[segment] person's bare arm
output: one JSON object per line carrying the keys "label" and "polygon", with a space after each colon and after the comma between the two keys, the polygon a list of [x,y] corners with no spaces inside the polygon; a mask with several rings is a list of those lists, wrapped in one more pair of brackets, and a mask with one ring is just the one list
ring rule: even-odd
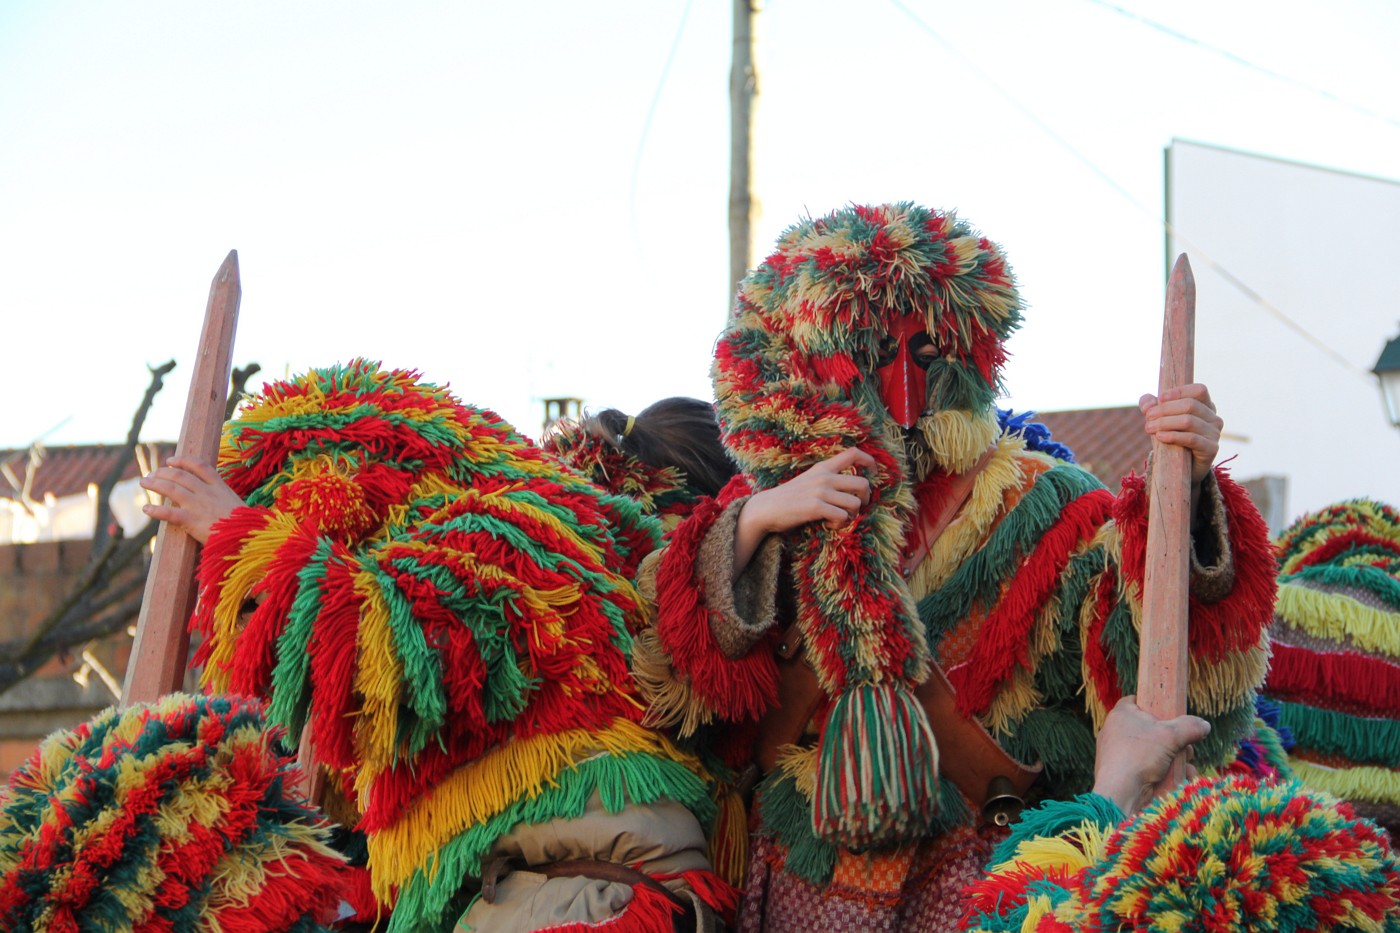
{"label": "person's bare arm", "polygon": [[201,543],[206,543],[214,523],[230,514],[244,503],[212,466],[198,458],[172,457],[166,464],[140,480],[140,486],[164,497],[166,501],[160,504],[147,504],[142,508],[147,515],[182,530]]}
{"label": "person's bare arm", "polygon": [[812,467],[785,483],[756,493],[744,503],[739,514],[735,534],[733,573],[736,580],[747,566],[760,545],[769,534],[786,532],[810,522],[821,521],[836,529],[853,520],[870,499],[870,482],[859,470],[875,467],[874,457],[862,450],[852,447]]}

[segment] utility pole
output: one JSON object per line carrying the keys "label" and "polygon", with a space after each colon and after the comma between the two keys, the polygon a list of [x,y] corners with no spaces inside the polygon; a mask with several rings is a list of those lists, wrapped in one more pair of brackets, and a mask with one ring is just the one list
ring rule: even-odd
{"label": "utility pole", "polygon": [[733,0],[733,54],[730,81],[731,111],[731,180],[729,205],[730,255],[729,298],[733,296],[739,283],[753,265],[754,227],[761,208],[754,192],[752,173],[752,132],[759,93],[759,81],[754,56],[756,21],[762,0]]}

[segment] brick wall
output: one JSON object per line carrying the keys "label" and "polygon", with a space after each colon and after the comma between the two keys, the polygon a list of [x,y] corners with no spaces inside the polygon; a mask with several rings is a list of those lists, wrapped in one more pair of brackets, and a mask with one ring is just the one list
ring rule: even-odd
{"label": "brick wall", "polygon": [[[116,701],[96,671],[88,670],[84,685],[73,678],[84,672],[83,648],[105,668],[120,688],[132,639],[124,632],[53,658],[30,677],[0,695],[0,780],[35,750],[41,739],[54,731],[73,727]],[[10,641],[31,635],[42,620],[57,606],[80,575],[92,547],[89,541],[61,541],[0,546],[0,641]],[[142,565],[127,567],[124,574],[144,574]]]}

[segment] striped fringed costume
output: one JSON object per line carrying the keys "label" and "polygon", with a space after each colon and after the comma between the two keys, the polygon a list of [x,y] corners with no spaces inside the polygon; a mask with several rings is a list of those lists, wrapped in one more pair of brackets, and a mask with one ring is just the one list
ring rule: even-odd
{"label": "striped fringed costume", "polygon": [[342,857],[327,846],[332,825],[299,794],[296,764],[278,745],[280,730],[266,726],[262,704],[246,698],[174,695],[123,710],[113,707],[73,729],[50,735],[0,790],[0,928],[10,933],[125,930],[140,933],[206,930],[227,933],[316,933],[335,920],[346,891]]}
{"label": "striped fringed costume", "polygon": [[1400,833],[1400,515],[1391,507],[1368,499],[1342,502],[1301,517],[1279,537],[1279,590],[1273,629],[1273,659],[1263,695],[1277,704],[1279,723],[1295,740],[1288,759],[1293,772],[1308,785],[1351,801],[1357,811]]}
{"label": "striped fringed costume", "polygon": [[684,471],[679,466],[654,467],[588,430],[578,421],[565,418],[555,422],[541,442],[542,448],[608,492],[635,500],[645,513],[657,517],[666,531],[670,531],[695,505],[702,495],[689,485]]}
{"label": "striped fringed costume", "polygon": [[[702,827],[714,813],[697,760],[640,723],[643,711],[627,670],[626,656],[642,613],[627,575],[659,539],[659,527],[630,500],[605,494],[529,444],[493,413],[467,406],[413,374],[358,361],[264,387],[226,427],[218,468],[247,504],[216,525],[203,554],[196,628],[203,636],[204,683],[211,689],[266,696],[271,718],[298,736],[305,725],[312,749],[361,814],[373,892],[391,910],[390,932],[449,930],[456,921],[483,930],[585,929],[598,921],[617,931],[668,930],[673,919],[731,908],[734,894],[708,871]],[[625,863],[640,871],[561,870],[549,875],[541,865],[583,859]]]}
{"label": "striped fringed costume", "polygon": [[973,933],[1103,933],[1120,930],[1207,933],[1400,933],[1400,866],[1386,834],[1371,821],[1357,818],[1348,805],[1294,781],[1268,783],[1242,776],[1197,780],[1157,800],[1130,821],[1107,799],[1090,793],[1071,801],[1056,801],[1026,813],[994,855],[987,876],[970,889],[965,925]]}
{"label": "striped fringed costume", "polygon": [[[752,856],[740,922],[741,931],[833,929],[940,931],[956,928],[960,886],[977,878],[996,833],[979,827],[960,792],[937,774],[937,759],[960,751],[934,748],[924,711],[909,696],[934,660],[956,688],[958,709],[981,722],[1019,761],[1043,763],[1043,793],[1065,798],[1090,787],[1095,728],[1119,698],[1135,690],[1147,507],[1144,480],[1131,476],[1116,497],[1084,470],[1042,449],[1012,423],[999,427],[994,405],[1005,339],[1020,321],[1020,300],[1000,249],[952,215],[903,204],[852,208],[794,226],[742,285],[714,363],[717,406],[726,443],[746,474],[714,504],[703,504],[673,534],[655,572],[656,623],[638,638],[633,662],[657,720],[689,732],[711,729],[733,739],[777,703],[776,642],[793,622],[826,696],[808,732],[815,740],[790,747],[757,788]],[[1203,485],[1191,604],[1191,710],[1212,720],[1215,729],[1197,753],[1202,762],[1219,761],[1252,720],[1254,692],[1264,675],[1275,577],[1266,529],[1242,488],[1218,469]],[[781,484],[854,444],[876,460],[869,505],[840,530],[814,524],[766,541],[732,586],[732,544],[739,512],[749,493]],[[876,374],[896,318],[918,314],[939,350],[927,369],[928,404],[911,432],[902,432],[883,406]],[[934,540],[921,539],[922,529],[969,473],[975,475],[961,510]]]}

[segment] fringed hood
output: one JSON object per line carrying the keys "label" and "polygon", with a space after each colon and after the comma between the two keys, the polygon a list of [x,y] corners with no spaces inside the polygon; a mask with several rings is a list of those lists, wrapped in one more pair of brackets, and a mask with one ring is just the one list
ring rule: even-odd
{"label": "fringed hood", "polygon": [[[725,444],[759,490],[778,485],[853,445],[875,457],[871,501],[853,523],[838,530],[806,526],[792,540],[798,599],[797,619],[809,658],[832,701],[822,745],[814,817],[819,834],[856,847],[920,834],[929,826],[935,794],[936,755],[927,722],[909,689],[925,677],[929,654],[899,562],[914,502],[903,435],[883,406],[877,372],[895,321],[910,314],[923,319],[939,353],[928,369],[928,403],[919,428],[928,439],[932,462],[916,469],[968,470],[999,434],[994,402],[1007,338],[1019,323],[1022,304],[1000,249],[953,215],[906,204],[848,208],[789,228],[768,258],[742,282],[727,328],[718,343],[713,371],[719,419]],[[843,782],[842,775],[857,775],[862,787]]]}
{"label": "fringed hood", "polygon": [[1122,816],[1111,803],[1095,795],[1049,803],[1026,813],[992,857],[987,876],[969,889],[964,929],[972,933],[1088,933],[1111,930],[1266,933],[1395,933],[1400,930],[1400,868],[1386,834],[1372,822],[1357,818],[1347,805],[1295,782],[1261,782],[1245,776],[1198,780],[1160,798],[1135,818],[1113,825]]}
{"label": "fringed hood", "polygon": [[124,710],[113,707],[75,728],[50,735],[0,790],[0,928],[7,930],[221,930],[230,933],[314,933],[328,928],[346,891],[342,858],[328,847],[331,825],[295,790],[300,777],[293,760],[279,750],[280,731],[265,724],[261,703],[241,697],[175,695]]}
{"label": "fringed hood", "polygon": [[267,386],[226,429],[219,469],[249,504],[215,525],[202,559],[196,628],[203,633],[206,684],[270,698],[270,716],[294,734],[306,733],[318,761],[352,777],[376,896],[400,904],[390,929],[432,929],[451,920],[450,904],[464,878],[478,874],[496,838],[516,824],[577,816],[594,791],[614,810],[627,801],[673,800],[704,811],[709,805],[698,762],[640,724],[644,710],[628,671],[627,654],[645,615],[630,577],[639,559],[660,543],[660,525],[629,498],[606,493],[533,446],[490,411],[468,406],[411,372],[386,370],[359,360]]}
{"label": "fringed hood", "polygon": [[543,449],[609,492],[635,500],[646,514],[654,515],[668,525],[688,512],[702,494],[690,485],[684,472],[677,466],[655,467],[621,448],[616,442],[600,436],[573,419],[561,419],[552,426],[541,442]]}
{"label": "fringed hood", "polygon": [[1374,500],[1357,499],[1338,503],[1301,517],[1279,537],[1279,587],[1271,633],[1273,657],[1263,693],[1277,703],[1281,727],[1293,738],[1289,766],[1307,785],[1349,800],[1362,813],[1400,833],[1400,512]]}

